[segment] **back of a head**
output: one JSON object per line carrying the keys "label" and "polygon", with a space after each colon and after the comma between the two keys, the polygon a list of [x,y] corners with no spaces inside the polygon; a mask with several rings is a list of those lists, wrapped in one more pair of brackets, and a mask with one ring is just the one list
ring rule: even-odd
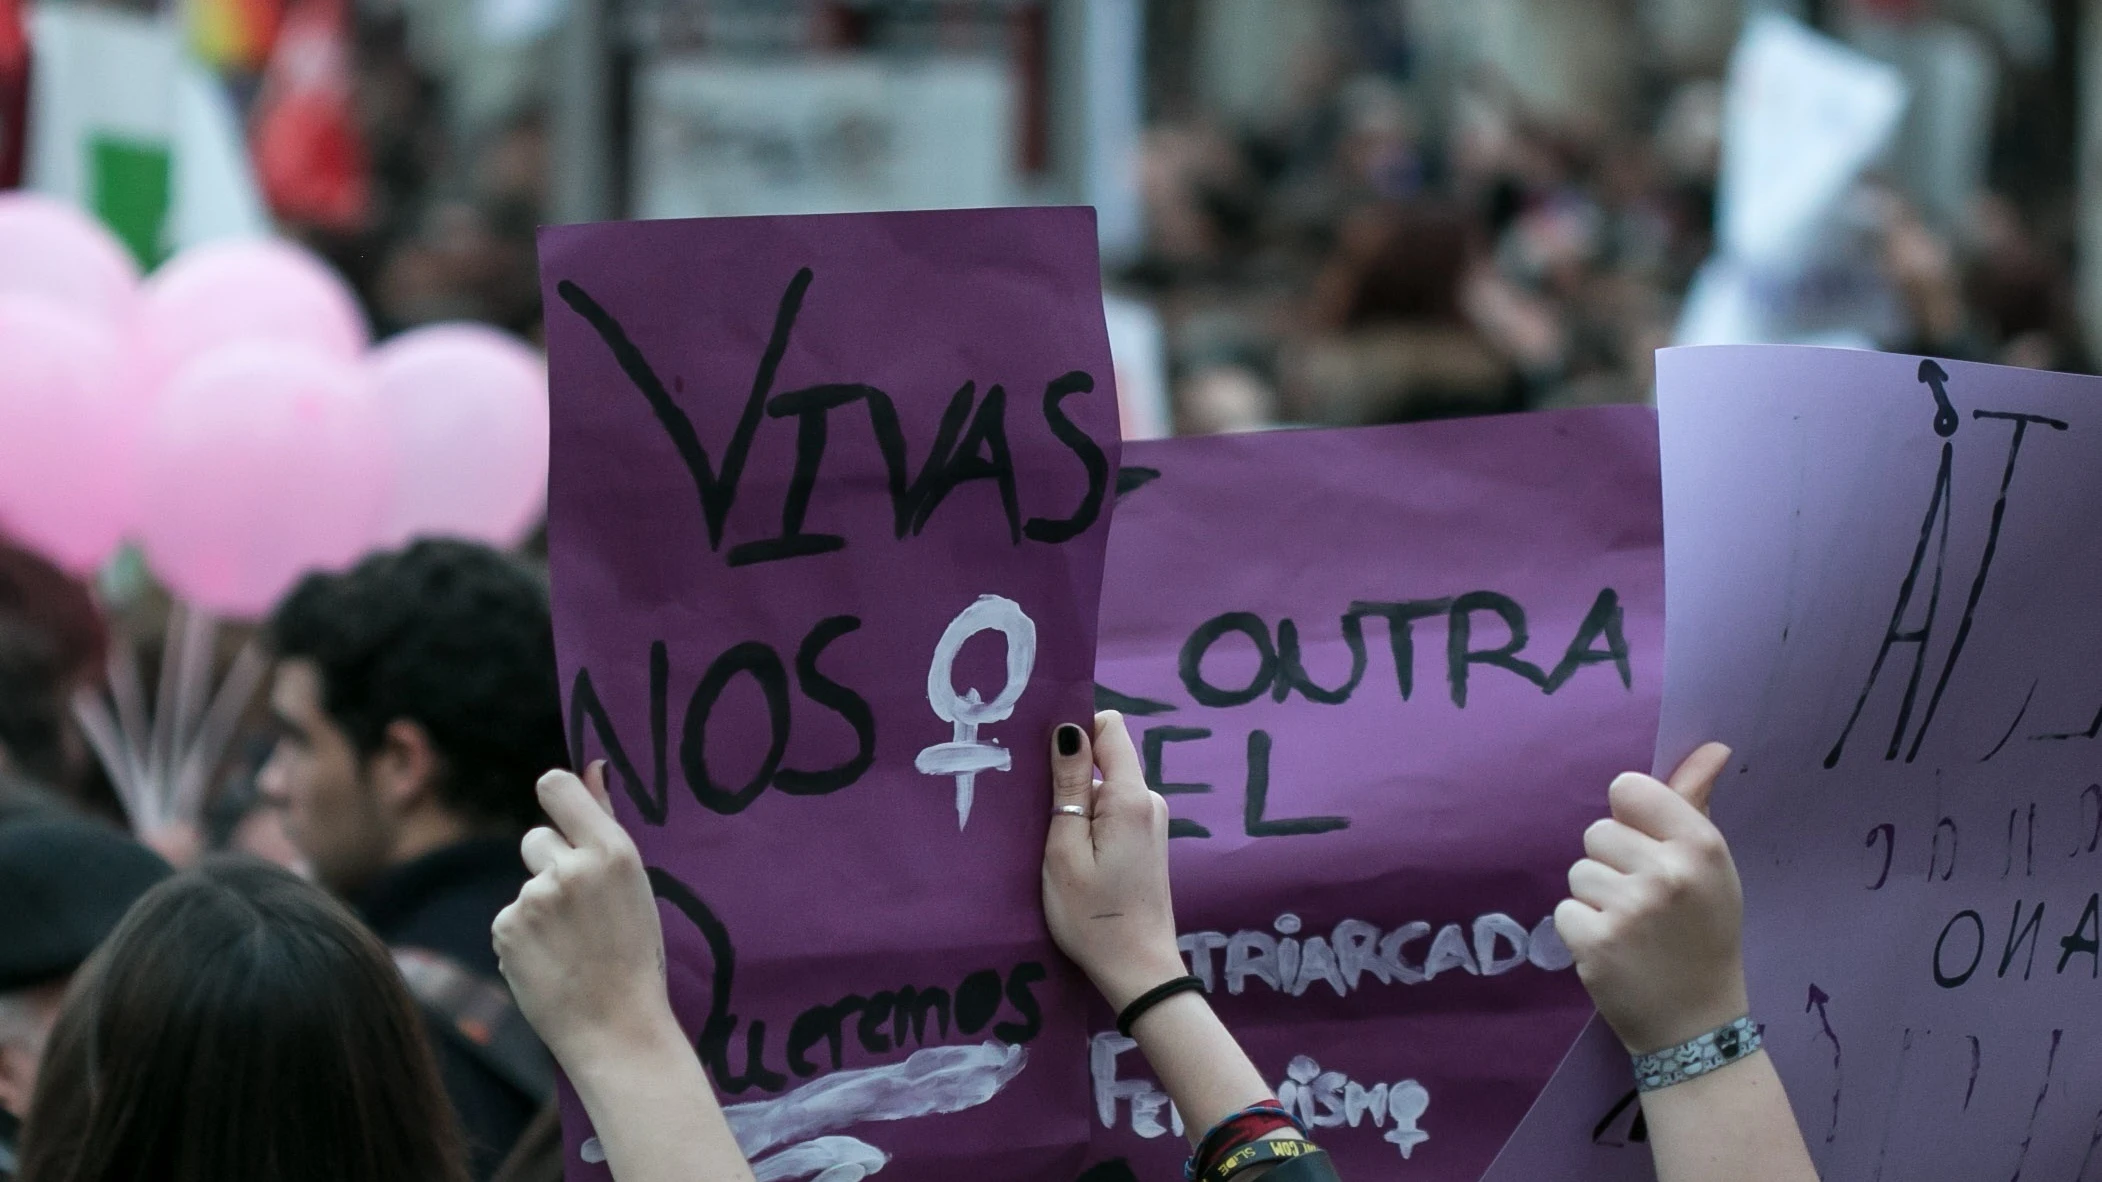
{"label": "back of a head", "polygon": [[379,749],[386,728],[398,719],[414,722],[426,732],[445,763],[438,796],[454,812],[471,821],[504,824],[521,831],[540,821],[533,783],[549,767],[566,766],[550,613],[544,582],[523,564],[483,545],[432,539],[368,558],[346,573],[310,575],[286,598],[270,621],[269,638],[278,657],[309,661],[320,673],[326,711],[365,755]]}
{"label": "back of a head", "polygon": [[83,752],[68,751],[66,714],[72,693],[100,671],[107,645],[107,627],[88,588],[36,554],[0,538],[0,742],[15,770],[61,787],[75,787],[86,771]]}
{"label": "back of a head", "polygon": [[462,1147],[417,1013],[384,947],[320,889],[260,862],[214,863],[171,878],[145,895],[77,978],[54,1032],[25,1132],[19,1182],[462,1182]]}

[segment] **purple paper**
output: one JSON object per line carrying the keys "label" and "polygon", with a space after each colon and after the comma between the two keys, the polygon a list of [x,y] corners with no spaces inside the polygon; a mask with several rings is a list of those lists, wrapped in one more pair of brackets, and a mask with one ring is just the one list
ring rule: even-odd
{"label": "purple paper", "polygon": [[[655,222],[555,228],[541,235],[553,412],[551,549],[559,651],[574,752],[611,759],[614,802],[650,865],[664,915],[672,999],[762,1177],[855,1176],[886,1166],[915,1180],[1072,1179],[1085,1152],[1086,985],[1052,948],[1040,917],[1039,866],[1049,815],[1048,736],[1056,723],[1088,718],[1098,593],[1119,444],[1090,210],[1040,209]],[[570,1178],[605,1177],[573,1097],[565,1121]]]}
{"label": "purple paper", "polygon": [[[1753,1006],[1822,1176],[1849,1179],[2086,1178],[2102,1165],[2102,1029],[2092,1020],[2102,968],[2102,727],[2102,632],[2092,624],[2102,565],[2092,510],[2102,498],[2102,383],[2096,379],[1864,352],[1773,347],[1667,350],[1659,362],[1670,593],[1666,697],[1657,752],[1661,769],[1710,736],[1733,744],[1738,759],[1717,790],[1713,812],[1735,851],[1747,898],[1746,946]],[[1490,1178],[1649,1178],[1646,1148],[1632,1142],[1626,1060],[1596,1031],[1572,1055]]]}
{"label": "purple paper", "polygon": [[[1590,1009],[1547,920],[1613,774],[1647,760],[1661,681],[1662,580],[1654,417],[1644,408],[1616,408],[1335,432],[1299,432],[1127,445],[1103,604],[1098,701],[1121,708],[1174,818],[1173,881],[1185,953],[1280,1098],[1309,1117],[1346,1178],[1475,1179],[1523,1114]],[[1093,1182],[1172,1178],[1187,1148],[1144,1062],[1098,1005],[1090,1042],[1095,1118]]]}

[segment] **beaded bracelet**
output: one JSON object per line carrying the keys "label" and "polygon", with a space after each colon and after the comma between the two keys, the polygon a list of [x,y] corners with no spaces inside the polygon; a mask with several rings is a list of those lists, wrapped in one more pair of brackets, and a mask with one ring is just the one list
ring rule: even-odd
{"label": "beaded bracelet", "polygon": [[1712,1072],[1748,1056],[1760,1049],[1763,1039],[1759,1026],[1748,1015],[1680,1044],[1655,1052],[1632,1056],[1638,1090],[1644,1092],[1656,1091]]}

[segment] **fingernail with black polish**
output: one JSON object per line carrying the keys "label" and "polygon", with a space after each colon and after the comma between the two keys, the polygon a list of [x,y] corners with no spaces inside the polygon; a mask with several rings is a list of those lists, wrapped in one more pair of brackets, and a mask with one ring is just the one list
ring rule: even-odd
{"label": "fingernail with black polish", "polygon": [[1080,728],[1072,724],[1064,724],[1057,728],[1056,737],[1057,749],[1061,755],[1070,757],[1079,754],[1083,736]]}

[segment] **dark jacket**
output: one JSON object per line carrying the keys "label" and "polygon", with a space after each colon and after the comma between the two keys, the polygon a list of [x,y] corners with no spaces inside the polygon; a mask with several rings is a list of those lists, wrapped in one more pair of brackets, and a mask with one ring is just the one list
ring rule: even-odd
{"label": "dark jacket", "polygon": [[[392,948],[422,949],[439,954],[478,976],[501,982],[490,930],[497,913],[516,898],[527,877],[515,839],[472,839],[446,847],[394,868],[369,885],[353,902],[371,928]],[[472,1173],[477,1180],[490,1178],[547,1097],[528,1095],[505,1079],[450,1026],[426,1011],[431,1039],[445,1087],[457,1111],[468,1140]]]}

